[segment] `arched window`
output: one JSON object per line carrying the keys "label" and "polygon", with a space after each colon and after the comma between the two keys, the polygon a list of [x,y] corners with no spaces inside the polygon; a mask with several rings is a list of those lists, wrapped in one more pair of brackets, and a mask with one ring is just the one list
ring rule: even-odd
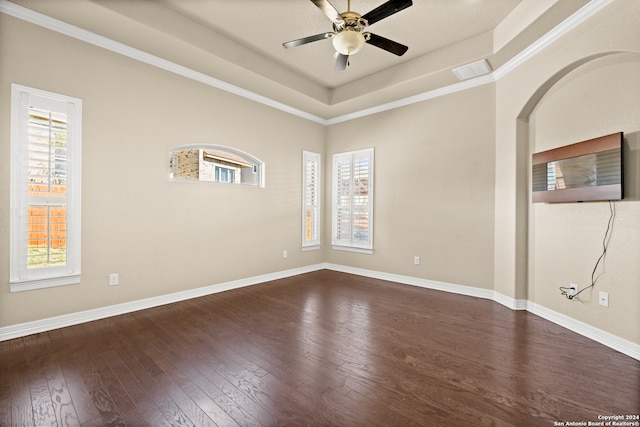
{"label": "arched window", "polygon": [[260,187],[264,188],[264,163],[258,159],[244,152],[227,147],[215,145],[185,145],[172,148],[169,154],[169,176],[171,180],[181,180],[213,182]]}

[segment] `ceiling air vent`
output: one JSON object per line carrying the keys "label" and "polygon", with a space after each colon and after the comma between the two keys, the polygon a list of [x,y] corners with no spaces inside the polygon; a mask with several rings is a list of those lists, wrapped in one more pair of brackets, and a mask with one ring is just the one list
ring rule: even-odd
{"label": "ceiling air vent", "polygon": [[488,62],[484,59],[478,61],[452,69],[453,73],[454,73],[460,81],[465,80],[483,75],[492,72]]}

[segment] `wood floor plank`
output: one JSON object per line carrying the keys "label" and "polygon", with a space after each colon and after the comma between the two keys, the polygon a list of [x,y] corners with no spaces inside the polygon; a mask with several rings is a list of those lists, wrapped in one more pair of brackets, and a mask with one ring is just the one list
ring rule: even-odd
{"label": "wood floor plank", "polygon": [[[11,415],[12,411],[11,404],[11,383],[7,380],[11,375],[7,373],[3,373],[0,376],[3,379],[0,382],[0,426],[7,426],[11,425]],[[0,364],[2,363],[2,359],[0,359]]]}
{"label": "wood floor plank", "polygon": [[52,365],[46,368],[47,376],[47,381],[57,422],[59,426],[70,426],[81,425],[65,379],[59,367]]}
{"label": "wood floor plank", "polygon": [[[221,407],[217,405],[213,399],[195,383],[187,383],[182,387],[184,391],[209,417],[217,426],[238,426],[239,424],[232,419]],[[215,395],[220,396],[221,392]]]}
{"label": "wood floor plank", "polygon": [[200,426],[215,427],[216,424],[198,404],[187,395],[183,389],[187,387],[191,381],[170,361],[168,357],[150,344],[147,348],[147,352],[157,365],[162,369],[162,373],[157,374],[154,378],[160,387],[195,424]]}
{"label": "wood floor plank", "polygon": [[35,426],[57,425],[56,411],[53,404],[52,397],[47,378],[47,372],[50,368],[52,357],[52,344],[49,336],[46,332],[25,337],[24,342],[24,346],[26,353],[25,359],[29,366],[29,380],[34,420]]}
{"label": "wood floor plank", "polygon": [[[116,376],[107,363],[101,354],[100,357],[96,357],[92,362],[95,369],[95,374],[104,385],[109,396],[122,418],[124,423],[129,425],[134,424],[132,420],[139,420],[143,419],[141,414],[139,414],[135,404],[130,397]],[[125,418],[126,413],[129,418]]]}
{"label": "wood floor plank", "polygon": [[492,301],[402,285],[382,280],[323,270],[43,333],[0,343],[0,425],[27,425],[278,426],[432,426],[455,425],[507,426],[548,426],[567,421],[596,422],[601,414],[635,414],[640,412],[640,362],[527,312],[514,311]]}
{"label": "wood floor plank", "polygon": [[[96,390],[93,388],[94,384],[86,382],[86,373],[91,370],[90,360],[86,358],[82,352],[77,352],[76,354],[68,356],[58,362],[68,391],[80,423],[87,423],[93,420],[101,418],[100,409],[96,405],[94,399]],[[69,334],[70,330],[65,332]]]}
{"label": "wood floor plank", "polygon": [[131,372],[142,389],[137,391],[150,396],[156,409],[163,416],[162,425],[180,425],[195,426],[193,422],[164,391],[154,378],[151,372],[158,374],[162,373],[162,369],[144,352],[144,349],[138,346],[135,341],[135,336],[141,332],[137,330],[130,330],[131,336],[122,336],[123,348],[118,354],[127,368]]}
{"label": "wood floor plank", "polygon": [[144,418],[148,425],[159,426],[169,425],[168,421],[160,414],[160,411],[151,397],[144,388],[137,380],[135,374],[135,367],[131,372],[119,355],[126,352],[125,348],[118,351],[114,350],[106,352],[102,356],[122,385],[127,394],[135,404],[136,408]]}
{"label": "wood floor plank", "polygon": [[81,371],[81,375],[86,386],[94,406],[100,414],[100,418],[105,426],[121,426],[125,424],[123,419],[107,388],[101,378],[95,367],[91,364]]}
{"label": "wood floor plank", "polygon": [[32,405],[28,376],[19,373],[15,373],[10,375],[9,379],[11,395],[11,425],[22,426],[35,426]]}
{"label": "wood floor plank", "polygon": [[[247,361],[241,355],[234,355],[226,358],[224,364],[219,360],[212,364],[208,357],[203,357],[207,360],[204,365],[199,365],[204,372],[208,383],[212,380],[221,393],[217,393],[216,399],[220,399],[220,394],[225,393],[237,401],[244,411],[251,413],[253,418],[260,420],[262,424],[275,425],[282,421],[275,418],[269,411],[270,405],[259,399],[260,391],[255,385],[247,381],[238,380],[239,376],[236,372],[248,370],[258,377],[266,375],[265,371]],[[152,344],[157,349],[153,360],[160,361],[166,371],[169,367],[172,372],[178,371],[169,359],[181,358],[168,346],[164,346],[162,342]],[[169,322],[163,325],[162,331],[157,331],[158,336],[164,335],[164,331],[171,331],[172,336],[180,336],[184,340],[189,339],[181,334],[181,330],[176,328],[174,322]],[[185,379],[175,378],[179,383],[183,384]],[[147,325],[150,330],[157,329],[154,325]],[[193,344],[190,349],[195,350],[197,344]],[[158,341],[151,336],[149,341]],[[219,348],[217,354],[221,354]]]}
{"label": "wood floor plank", "polygon": [[[229,418],[220,414],[220,408],[214,408],[215,404],[212,400],[206,398],[200,390],[191,381],[190,376],[194,371],[193,367],[182,369],[181,356],[173,360],[170,356],[175,354],[170,343],[163,342],[158,335],[148,334],[143,337],[139,335],[137,337],[138,343],[144,343],[146,356],[151,359],[160,371],[153,377],[159,385],[196,425],[209,426],[215,426],[217,422],[208,415],[212,413],[216,415],[216,421],[221,419],[230,425]],[[140,319],[140,323],[145,326],[145,330],[165,335],[165,331],[157,328],[155,324],[151,324],[144,319]],[[184,391],[189,390],[196,393],[196,396],[192,396]],[[199,402],[203,402],[204,408],[199,406]],[[223,393],[217,390],[217,395]]]}
{"label": "wood floor plank", "polygon": [[54,425],[57,424],[53,403],[46,376],[43,370],[38,371],[34,370],[30,376],[30,382],[31,404],[34,417],[34,421],[35,425],[40,426]]}

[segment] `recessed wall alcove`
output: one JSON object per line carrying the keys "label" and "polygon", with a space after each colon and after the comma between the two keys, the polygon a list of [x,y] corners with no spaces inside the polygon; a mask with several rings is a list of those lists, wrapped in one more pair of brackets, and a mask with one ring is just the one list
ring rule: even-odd
{"label": "recessed wall alcove", "polygon": [[[640,54],[633,52],[607,52],[587,57],[566,66],[547,80],[533,93],[517,116],[516,135],[517,167],[516,171],[517,191],[516,269],[518,278],[516,296],[586,323],[611,324],[624,324],[624,309],[633,310],[632,305],[638,290],[616,288],[630,286],[624,275],[630,276],[627,244],[629,233],[637,232],[632,223],[640,211],[639,198],[640,119],[637,115],[640,91],[637,75],[640,71]],[[533,153],[578,142],[618,131],[624,132],[625,198],[611,206],[607,202],[531,204],[531,157]],[[611,209],[615,210],[616,215],[611,243],[607,256],[595,275],[597,286],[582,294],[579,301],[571,301],[561,296],[558,287],[576,283],[586,287],[591,283],[591,273],[597,258],[602,251],[603,239]],[[598,294],[600,290],[609,290],[618,295],[630,295],[632,301],[617,301],[614,314],[598,306]],[[627,339],[633,340],[640,332],[640,328],[627,328]]]}

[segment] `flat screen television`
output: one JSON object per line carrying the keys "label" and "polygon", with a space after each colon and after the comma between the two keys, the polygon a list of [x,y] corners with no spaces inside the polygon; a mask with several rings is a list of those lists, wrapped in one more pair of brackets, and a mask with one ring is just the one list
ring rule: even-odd
{"label": "flat screen television", "polygon": [[618,200],[623,199],[623,132],[613,134],[546,151],[533,154],[532,189],[532,202],[572,202]]}

